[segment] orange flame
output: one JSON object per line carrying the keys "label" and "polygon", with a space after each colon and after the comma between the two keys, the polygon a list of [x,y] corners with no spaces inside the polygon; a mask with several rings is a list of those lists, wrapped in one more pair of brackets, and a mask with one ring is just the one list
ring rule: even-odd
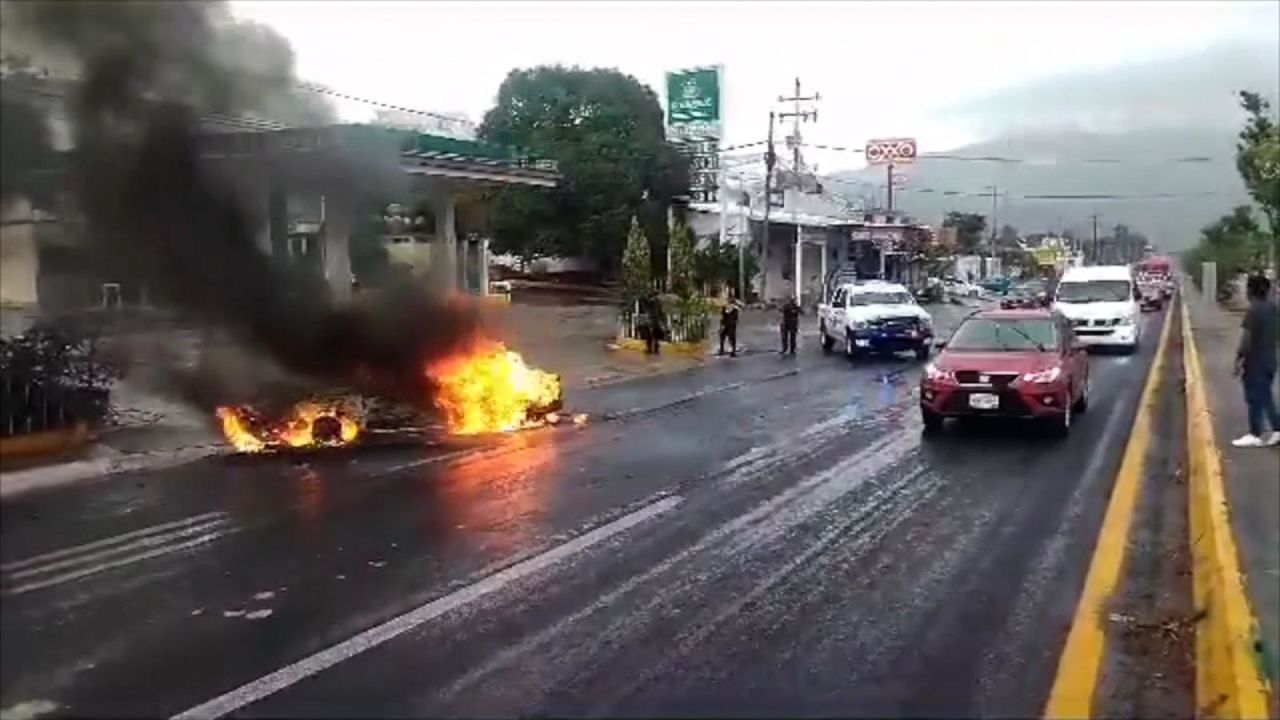
{"label": "orange flame", "polygon": [[464,435],[494,432],[505,432],[541,426],[559,420],[554,412],[559,406],[562,391],[559,377],[552,373],[529,367],[518,353],[507,350],[503,343],[483,341],[470,350],[428,365],[427,372],[437,388],[435,403],[444,415],[447,427],[452,433]]}
{"label": "orange flame", "polygon": [[[220,420],[223,434],[228,443],[241,453],[256,453],[273,449],[347,445],[354,441],[360,433],[360,423],[346,408],[333,404],[308,401],[296,404],[282,421],[273,423],[262,420],[250,407],[219,407],[216,412]],[[327,418],[338,422],[338,437],[315,437],[316,422]]]}

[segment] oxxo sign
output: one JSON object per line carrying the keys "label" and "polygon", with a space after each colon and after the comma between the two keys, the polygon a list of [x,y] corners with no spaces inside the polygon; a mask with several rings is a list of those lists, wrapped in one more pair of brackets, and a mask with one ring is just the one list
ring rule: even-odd
{"label": "oxxo sign", "polygon": [[917,146],[915,138],[890,138],[871,140],[867,142],[864,151],[867,163],[871,165],[896,164],[905,164],[912,163],[917,155]]}
{"label": "oxxo sign", "polygon": [[717,202],[719,166],[719,146],[723,131],[721,112],[722,102],[721,68],[716,66],[685,69],[667,73],[666,82],[668,138],[677,143],[682,153],[690,159],[691,179],[690,193],[694,202]]}

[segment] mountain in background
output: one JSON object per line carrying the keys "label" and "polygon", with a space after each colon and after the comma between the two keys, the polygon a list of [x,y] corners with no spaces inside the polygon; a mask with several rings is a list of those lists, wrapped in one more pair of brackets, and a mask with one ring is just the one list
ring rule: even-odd
{"label": "mountain in background", "polygon": [[[1024,233],[1069,229],[1087,238],[1096,212],[1100,235],[1119,223],[1145,234],[1163,250],[1173,252],[1193,246],[1201,228],[1249,199],[1235,167],[1235,141],[1245,118],[1233,93],[1242,89],[1256,90],[1273,101],[1280,95],[1280,41],[1213,47],[1181,57],[1062,77],[1006,91],[949,110],[954,116],[968,119],[989,139],[946,152],[962,158],[1013,158],[1021,162],[924,158],[898,169],[907,177],[904,190],[895,193],[895,206],[934,226],[951,210],[991,215],[990,185],[998,186],[997,225],[1011,224]],[[829,190],[860,204],[883,204],[886,170],[880,166],[830,175]],[[1107,195],[1107,199],[1035,199],[1045,195]]]}

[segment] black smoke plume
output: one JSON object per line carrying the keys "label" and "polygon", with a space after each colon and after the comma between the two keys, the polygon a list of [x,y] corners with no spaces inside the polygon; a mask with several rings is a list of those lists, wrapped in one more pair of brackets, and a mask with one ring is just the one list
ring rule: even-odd
{"label": "black smoke plume", "polygon": [[[260,213],[251,212],[223,175],[207,171],[199,160],[198,119],[205,112],[231,113],[260,101],[260,92],[246,95],[239,72],[221,65],[217,55],[219,23],[227,23],[224,5],[201,3],[60,2],[30,3],[22,21],[40,40],[74,55],[83,68],[72,108],[75,137],[72,188],[89,237],[101,260],[142,281],[152,298],[224,330],[271,357],[286,370],[317,385],[338,384],[421,403],[429,396],[423,363],[459,348],[475,331],[477,317],[420,288],[400,288],[373,304],[335,305],[322,278],[277,264],[259,248],[254,231]],[[331,174],[345,177],[349,187],[385,187],[375,168],[353,164]]]}

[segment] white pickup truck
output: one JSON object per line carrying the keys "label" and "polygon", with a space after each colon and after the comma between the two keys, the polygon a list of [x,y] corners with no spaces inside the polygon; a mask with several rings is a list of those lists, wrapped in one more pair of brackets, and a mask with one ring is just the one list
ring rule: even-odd
{"label": "white pickup truck", "polygon": [[828,303],[818,305],[819,330],[823,352],[831,352],[839,343],[848,357],[853,358],[866,354],[911,351],[921,360],[928,359],[933,341],[932,317],[916,301],[903,285],[876,280],[844,283],[835,288]]}

